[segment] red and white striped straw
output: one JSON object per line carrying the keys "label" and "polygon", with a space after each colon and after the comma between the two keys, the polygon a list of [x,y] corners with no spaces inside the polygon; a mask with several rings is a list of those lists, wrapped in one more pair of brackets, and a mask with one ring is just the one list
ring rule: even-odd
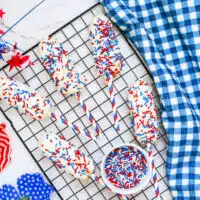
{"label": "red and white striped straw", "polygon": [[110,98],[112,106],[112,109],[114,121],[115,128],[118,133],[120,130],[119,121],[119,117],[117,111],[117,107],[114,94],[113,80],[111,76],[112,75],[108,75],[107,73],[107,76],[106,81],[108,85]]}
{"label": "red and white striped straw", "polygon": [[147,143],[147,150],[148,154],[151,159],[152,171],[152,179],[156,195],[156,199],[159,200],[160,200],[160,191],[159,187],[158,182],[157,174],[154,161],[152,147],[151,143]]}
{"label": "red and white striped straw", "polygon": [[80,134],[83,134],[91,139],[96,140],[96,138],[92,136],[91,132],[89,131],[84,130],[78,127],[77,125],[73,124],[63,117],[58,117],[54,114],[56,113],[51,113],[51,116],[50,116],[53,120],[57,120],[63,124],[70,127],[76,132]]}
{"label": "red and white striped straw", "polygon": [[102,135],[100,127],[99,127],[90,111],[89,110],[85,103],[81,98],[80,92],[76,92],[78,93],[75,93],[75,97],[76,96],[78,100],[81,105],[82,108],[88,117],[88,118],[90,121],[97,134],[97,136],[101,136]]}

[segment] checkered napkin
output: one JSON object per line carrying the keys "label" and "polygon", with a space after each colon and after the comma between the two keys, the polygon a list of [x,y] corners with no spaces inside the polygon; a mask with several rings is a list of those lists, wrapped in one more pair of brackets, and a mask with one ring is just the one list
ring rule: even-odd
{"label": "checkered napkin", "polygon": [[196,200],[200,199],[200,1],[198,0],[175,0],[102,0],[102,3],[111,18],[138,49],[145,60],[152,74],[158,91],[160,95],[161,103],[161,110],[163,123],[168,135],[167,170],[167,175],[174,200]]}

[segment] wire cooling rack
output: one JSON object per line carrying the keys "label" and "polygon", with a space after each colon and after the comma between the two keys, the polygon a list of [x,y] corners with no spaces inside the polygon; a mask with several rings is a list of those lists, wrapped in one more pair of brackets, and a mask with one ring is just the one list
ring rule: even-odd
{"label": "wire cooling rack", "polygon": [[[83,89],[82,96],[103,132],[103,137],[95,141],[90,140],[82,135],[78,135],[69,128],[51,120],[41,121],[37,121],[33,120],[10,107],[3,101],[0,102],[1,110],[10,122],[17,135],[24,145],[47,179],[55,188],[55,193],[52,200],[92,200],[119,199],[114,194],[93,181],[89,179],[84,181],[77,180],[70,175],[59,169],[55,166],[45,157],[43,157],[38,147],[38,141],[45,131],[50,131],[56,134],[61,134],[68,140],[74,144],[93,159],[96,165],[96,174],[100,175],[100,167],[101,161],[104,155],[112,146],[124,143],[137,143],[133,135],[130,120],[127,103],[127,92],[128,86],[133,84],[137,79],[142,78],[153,85],[153,81],[145,68],[145,65],[138,54],[117,29],[116,30],[124,60],[124,67],[119,77],[114,80],[114,86],[116,93],[116,99],[120,120],[121,133],[118,135],[113,126],[113,120],[111,108],[111,104],[108,93],[108,89],[103,78],[97,72],[94,65],[92,54],[88,28],[94,16],[104,12],[100,4],[97,4],[52,34],[59,42],[63,43],[64,48],[68,51],[70,56],[75,64],[76,70],[84,74],[88,80],[87,86]],[[50,100],[54,104],[57,115],[67,116],[68,119],[83,128],[93,131],[90,123],[77,100],[73,97],[63,97],[56,89],[54,84],[39,59],[38,54],[37,45],[36,45],[25,53],[31,56],[31,60],[36,64],[32,67],[29,66],[22,70],[15,69],[9,73],[8,66],[4,66],[0,71],[0,75],[5,75],[28,85]],[[167,143],[167,138],[165,133],[161,127],[162,133],[157,143],[154,147],[153,151],[158,174],[158,178],[161,192],[161,199],[168,200],[172,199],[169,190],[166,177],[165,166]],[[128,195],[129,199],[142,200],[150,200],[155,198],[154,188],[150,182],[144,190],[134,195]],[[154,88],[154,99],[157,107],[159,108],[158,96]]]}

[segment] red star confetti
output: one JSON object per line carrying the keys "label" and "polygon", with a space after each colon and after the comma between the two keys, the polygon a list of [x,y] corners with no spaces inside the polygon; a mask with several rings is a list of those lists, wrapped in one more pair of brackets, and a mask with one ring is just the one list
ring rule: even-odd
{"label": "red star confetti", "polygon": [[13,46],[13,51],[16,51],[17,49],[17,43],[15,41],[15,44]]}
{"label": "red star confetti", "polygon": [[4,32],[1,28],[0,31],[0,35],[4,34]]}
{"label": "red star confetti", "polygon": [[5,133],[6,124],[2,123],[1,125],[0,123],[0,171],[1,173],[10,162],[11,160],[11,153],[10,140],[6,132]]}
{"label": "red star confetti", "polygon": [[0,19],[2,19],[4,14],[6,13],[2,10],[4,9],[0,9]]}
{"label": "red star confetti", "polygon": [[10,71],[15,67],[21,68],[22,69],[27,66],[30,65],[32,66],[33,64],[30,60],[30,56],[25,55],[25,56],[18,52],[16,53],[12,56],[10,60],[7,61],[7,62],[10,66],[9,71]]}

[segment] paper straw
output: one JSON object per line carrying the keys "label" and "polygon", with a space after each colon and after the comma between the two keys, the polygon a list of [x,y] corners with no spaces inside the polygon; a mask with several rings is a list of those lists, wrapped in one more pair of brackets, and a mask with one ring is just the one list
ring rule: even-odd
{"label": "paper straw", "polygon": [[118,133],[120,130],[119,121],[119,117],[117,111],[117,107],[115,99],[114,92],[113,82],[111,77],[112,76],[107,74],[107,79],[106,79],[109,89],[109,93],[112,106],[112,109],[114,121],[115,128]]}
{"label": "paper straw", "polygon": [[80,134],[83,134],[91,139],[96,140],[96,138],[92,136],[91,132],[89,131],[83,130],[77,126],[78,125],[73,124],[63,117],[58,117],[54,114],[56,113],[51,113],[51,116],[49,116],[53,119],[57,120],[63,124],[70,127],[76,132]]}
{"label": "paper straw", "polygon": [[85,103],[81,98],[80,92],[76,92],[78,93],[75,93],[75,97],[76,96],[78,100],[81,105],[82,108],[88,117],[88,118],[90,121],[97,134],[97,136],[101,136],[101,130],[97,123],[96,123],[94,118],[88,109],[88,108]]}
{"label": "paper straw", "polygon": [[40,43],[40,56],[43,64],[45,68],[51,76],[52,77],[58,91],[60,91],[65,97],[71,95],[72,95],[78,98],[78,100],[89,119],[97,134],[97,136],[101,136],[101,131],[94,118],[89,111],[84,101],[82,101],[80,92],[83,87],[85,87],[86,83],[84,83],[88,80],[84,80],[80,73],[76,72],[74,68],[74,64],[70,58],[69,57],[67,53],[63,48],[62,44],[58,43],[55,39],[49,38]]}
{"label": "paper straw", "polygon": [[157,174],[155,167],[155,165],[153,155],[152,147],[151,143],[147,143],[147,150],[148,154],[151,159],[152,171],[152,179],[156,195],[156,199],[159,200],[160,200],[160,191],[158,183]]}

